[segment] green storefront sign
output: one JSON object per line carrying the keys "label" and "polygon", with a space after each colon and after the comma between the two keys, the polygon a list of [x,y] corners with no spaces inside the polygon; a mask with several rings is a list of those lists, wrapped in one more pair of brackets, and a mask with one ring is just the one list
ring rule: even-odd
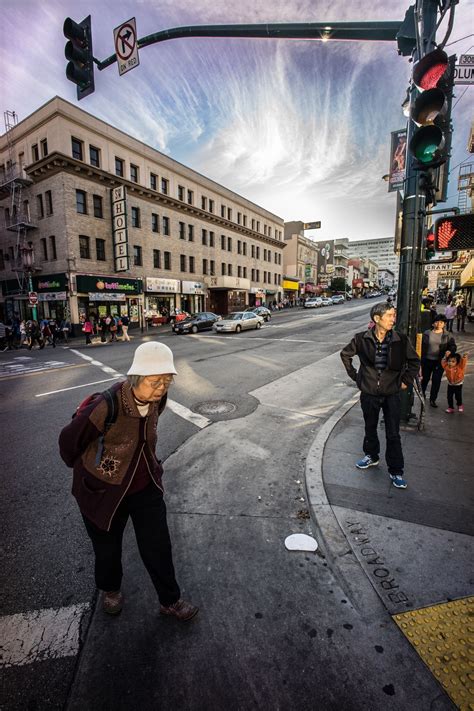
{"label": "green storefront sign", "polygon": [[66,275],[63,272],[62,274],[48,275],[34,276],[32,280],[33,284],[33,290],[37,292],[45,292],[66,291],[68,287]]}
{"label": "green storefront sign", "polygon": [[128,294],[138,294],[142,293],[142,280],[138,279],[126,279],[115,277],[110,277],[87,275],[77,275],[76,280],[78,293],[101,292],[105,293],[110,292],[120,292]]}

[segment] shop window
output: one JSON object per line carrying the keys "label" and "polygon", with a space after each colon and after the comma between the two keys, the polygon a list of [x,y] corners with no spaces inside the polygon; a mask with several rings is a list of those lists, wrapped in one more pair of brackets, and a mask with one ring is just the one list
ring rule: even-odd
{"label": "shop window", "polygon": [[41,153],[42,157],[46,157],[48,154],[48,148],[47,139],[43,139],[40,143],[41,147]]}
{"label": "shop window", "polygon": [[83,259],[90,259],[90,239],[88,236],[80,235],[79,236],[80,258]]}
{"label": "shop window", "polygon": [[51,254],[50,259],[53,260],[57,260],[56,240],[55,236],[50,236],[49,238],[50,256]]}
{"label": "shop window", "polygon": [[152,213],[152,221],[151,219],[152,225],[152,231],[156,233],[159,233],[159,215],[155,213]]}
{"label": "shop window", "polygon": [[215,276],[215,262],[214,260],[210,260],[210,274],[211,276]]}
{"label": "shop window", "polygon": [[161,269],[161,254],[160,250],[154,249],[153,252],[153,267],[156,269]]}
{"label": "shop window", "polygon": [[169,192],[169,180],[162,178],[161,181],[161,191],[162,193],[167,195]]}
{"label": "shop window", "polygon": [[233,238],[229,237],[227,239],[227,249],[230,253],[232,250],[232,239]]}
{"label": "shop window", "polygon": [[189,259],[189,272],[191,273],[195,273],[195,258],[194,256],[190,256]]}
{"label": "shop window", "polygon": [[89,152],[90,164],[95,167],[99,168],[100,166],[100,150],[94,146],[90,145],[89,148]]}
{"label": "shop window", "polygon": [[157,175],[153,173],[150,173],[150,188],[156,191],[157,189]]}
{"label": "shop window", "polygon": [[210,247],[214,247],[215,245],[215,236],[213,231],[210,231],[209,234],[209,245]]}
{"label": "shop window", "polygon": [[165,251],[163,255],[164,257],[164,269],[167,270],[171,270],[171,254],[169,251]]}
{"label": "shop window", "polygon": [[214,213],[214,200],[209,199],[209,213]]}
{"label": "shop window", "polygon": [[138,183],[139,181],[139,167],[133,164],[130,164],[130,178],[132,182]]}
{"label": "shop window", "polygon": [[224,276],[226,275],[226,265],[225,263],[221,263],[221,275]]}
{"label": "shop window", "polygon": [[97,261],[106,261],[105,248],[105,241],[104,239],[96,238],[96,257]]}
{"label": "shop window", "polygon": [[140,209],[137,207],[131,207],[131,219],[132,227],[136,228],[140,228]]}
{"label": "shop window", "polygon": [[37,211],[39,219],[44,217],[44,213],[43,196],[41,195],[37,195]]}
{"label": "shop window", "polygon": [[[207,259],[203,259],[202,262],[202,271],[203,275],[207,275],[208,273],[208,261]],[[2,258],[3,260],[3,255]]]}
{"label": "shop window", "polygon": [[115,157],[115,174],[120,177],[124,177],[124,160],[121,159],[117,157]]}
{"label": "shop window", "polygon": [[192,205],[193,203],[194,196],[193,191],[189,190],[187,192],[187,200],[188,204]]}
{"label": "shop window", "polygon": [[185,188],[183,186],[179,185],[178,186],[178,198],[180,201],[184,201],[185,192]]}
{"label": "shop window", "polygon": [[170,221],[169,217],[163,216],[162,218],[163,234],[169,236],[170,234]]}
{"label": "shop window", "polygon": [[41,244],[41,257],[43,261],[47,261],[48,259],[48,253],[47,242],[46,238],[41,238],[40,242]]}
{"label": "shop window", "polygon": [[80,140],[76,138],[72,137],[71,139],[72,149],[72,157],[77,160],[83,160],[83,142]]}
{"label": "shop window", "polygon": [[76,209],[78,213],[83,214],[87,214],[86,192],[81,190],[76,190]]}
{"label": "shop window", "polygon": [[32,146],[32,158],[33,162],[38,161],[39,159],[39,151],[38,146],[39,145],[35,144],[33,145]]}
{"label": "shop window", "polygon": [[208,246],[207,245],[207,231],[206,229],[202,229],[202,245]]}
{"label": "shop window", "polygon": [[183,222],[179,222],[179,239],[185,240],[185,223]]}
{"label": "shop window", "polygon": [[134,244],[133,249],[133,260],[134,266],[142,266],[142,247]]}
{"label": "shop window", "polygon": [[53,193],[49,190],[45,192],[46,206],[46,214],[49,215],[53,214],[52,194]]}
{"label": "shop window", "polygon": [[188,241],[193,242],[194,240],[194,229],[193,225],[188,225]]}
{"label": "shop window", "polygon": [[103,201],[102,197],[97,195],[93,195],[93,201],[94,217],[99,218],[103,218]]}
{"label": "shop window", "polygon": [[180,257],[180,271],[182,272],[186,272],[186,255],[181,254]]}

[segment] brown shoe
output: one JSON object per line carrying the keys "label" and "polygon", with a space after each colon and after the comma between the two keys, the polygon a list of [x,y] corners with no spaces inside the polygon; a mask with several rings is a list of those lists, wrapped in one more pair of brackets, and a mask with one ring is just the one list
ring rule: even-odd
{"label": "brown shoe", "polygon": [[122,611],[123,603],[123,594],[119,591],[114,591],[110,592],[104,592],[103,601],[103,611],[110,615],[118,615]]}
{"label": "brown shoe", "polygon": [[199,608],[184,600],[180,598],[177,602],[172,605],[165,607],[167,606],[160,605],[160,613],[162,614],[176,617],[179,621],[187,621],[193,618],[198,612]]}

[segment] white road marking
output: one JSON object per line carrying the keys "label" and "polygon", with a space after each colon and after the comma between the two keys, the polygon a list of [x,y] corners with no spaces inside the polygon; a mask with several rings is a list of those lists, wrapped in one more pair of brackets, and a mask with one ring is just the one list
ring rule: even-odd
{"label": "white road marking", "polygon": [[36,372],[45,372],[51,369],[70,367],[70,364],[66,362],[54,360],[50,360],[39,363],[33,357],[19,356],[5,362],[0,362],[0,379],[22,375],[26,375]]}
{"label": "white road marking", "polygon": [[0,661],[0,667],[8,667],[26,665],[38,661],[74,656],[79,653],[80,625],[83,616],[90,606],[87,602],[75,605],[54,609],[44,609],[11,615],[0,618],[0,648],[1,652]]}
{"label": "white road marking", "polygon": [[88,387],[93,385],[111,381],[117,379],[121,375],[115,375],[114,377],[88,383],[74,386],[60,389],[39,394],[36,394],[35,397],[41,397],[55,394],[66,391],[73,390],[80,388]]}

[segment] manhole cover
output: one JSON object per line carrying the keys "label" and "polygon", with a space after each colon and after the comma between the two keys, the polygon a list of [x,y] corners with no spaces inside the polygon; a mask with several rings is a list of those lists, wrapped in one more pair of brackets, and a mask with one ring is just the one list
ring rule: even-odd
{"label": "manhole cover", "polygon": [[236,405],[230,402],[224,401],[210,401],[196,405],[193,409],[201,414],[206,415],[216,415],[225,414],[233,412],[237,409]]}

